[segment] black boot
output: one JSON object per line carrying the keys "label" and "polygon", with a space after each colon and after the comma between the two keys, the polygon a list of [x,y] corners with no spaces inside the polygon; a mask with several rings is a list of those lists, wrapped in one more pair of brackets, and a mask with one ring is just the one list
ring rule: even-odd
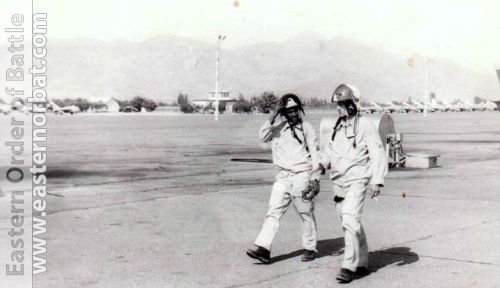
{"label": "black boot", "polygon": [[256,259],[262,262],[262,263],[269,264],[270,262],[270,251],[260,246],[255,246],[258,248],[256,249],[248,249],[247,252],[246,252],[248,256],[254,259]]}
{"label": "black boot", "polygon": [[357,267],[356,274],[357,277],[363,277],[369,274],[368,268],[366,267]]}
{"label": "black boot", "polygon": [[342,267],[336,278],[337,281],[342,284],[349,283],[354,280],[355,274],[353,271],[343,268]]}
{"label": "black boot", "polygon": [[314,250],[307,250],[307,248],[302,256],[301,260],[304,262],[306,262],[311,261],[315,259],[316,253]]}

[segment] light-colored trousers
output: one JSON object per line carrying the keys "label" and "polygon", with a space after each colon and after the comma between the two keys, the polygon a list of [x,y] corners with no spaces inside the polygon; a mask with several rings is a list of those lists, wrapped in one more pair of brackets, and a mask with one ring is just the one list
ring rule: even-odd
{"label": "light-colored trousers", "polygon": [[317,238],[316,237],[316,221],[314,213],[314,199],[310,202],[302,200],[301,192],[309,185],[309,172],[292,173],[281,171],[276,177],[269,202],[267,214],[260,232],[254,243],[256,245],[271,250],[272,243],[279,229],[280,220],[292,202],[296,210],[300,215],[302,222],[302,245],[305,249],[316,251]]}
{"label": "light-colored trousers", "polygon": [[363,209],[365,196],[367,188],[368,180],[358,180],[342,187],[334,184],[334,195],[342,196],[345,195],[344,201],[335,202],[335,206],[337,214],[340,218],[344,235],[345,244],[344,259],[342,266],[344,268],[355,272],[358,267],[368,267],[368,247],[365,233],[361,221],[361,217]]}

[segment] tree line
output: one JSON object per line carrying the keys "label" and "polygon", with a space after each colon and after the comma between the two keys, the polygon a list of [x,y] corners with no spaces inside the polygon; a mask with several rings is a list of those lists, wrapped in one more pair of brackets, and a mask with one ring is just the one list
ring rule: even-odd
{"label": "tree line", "polygon": [[[233,111],[236,113],[250,113],[257,112],[267,114],[274,110],[278,103],[279,99],[273,92],[264,92],[259,96],[252,96],[249,100],[245,99],[244,95],[240,93],[238,98],[233,105]],[[207,111],[211,113],[215,110],[213,102],[204,107],[191,103],[188,99],[188,95],[180,93],[177,98],[177,103],[183,113],[206,113]],[[316,108],[331,108],[331,104],[327,100],[314,97],[310,98],[301,98],[301,101],[305,107]],[[227,108],[224,102],[219,102],[219,111],[224,112]]]}
{"label": "tree line", "polygon": [[[205,106],[196,105],[189,101],[187,94],[179,93],[177,100],[170,104],[160,101],[158,102],[141,96],[137,96],[129,100],[116,100],[121,109],[129,107],[134,108],[141,112],[143,107],[148,111],[153,111],[160,106],[178,106],[183,113],[213,113],[215,110],[214,103],[212,102]],[[245,99],[244,95],[240,93],[238,98],[233,106],[234,113],[250,113],[257,112],[267,114],[274,110],[278,103],[279,99],[273,92],[264,92],[259,96],[252,96],[249,100]],[[60,107],[70,106],[75,105],[83,112],[98,110],[105,107],[107,103],[101,102],[92,102],[86,99],[80,98],[72,99],[68,97],[63,99],[54,99],[53,102]],[[330,106],[326,100],[313,97],[306,99],[300,98],[305,107],[317,108],[326,108]],[[225,102],[219,102],[219,112],[224,113],[227,108]]]}
{"label": "tree line", "polygon": [[[116,100],[121,109],[128,107],[134,108],[141,112],[143,108],[150,112],[155,110],[158,106],[178,106],[183,113],[213,113],[215,110],[214,103],[210,103],[206,106],[196,105],[189,101],[187,94],[179,93],[177,100],[170,104],[162,101],[156,102],[141,96],[136,96],[129,100]],[[280,98],[275,96],[273,92],[264,92],[259,96],[252,96],[249,100],[245,99],[244,95],[240,93],[237,100],[233,105],[233,111],[236,113],[252,113],[257,112],[267,114],[274,110]],[[65,98],[63,99],[54,99],[53,102],[61,107],[75,105],[83,112],[90,110],[98,110],[103,108],[107,105],[102,102],[91,102],[87,99],[79,98],[73,99]],[[307,98],[300,97],[304,106],[310,108],[321,109],[332,108],[332,103],[324,99],[319,99],[315,97]],[[225,102],[219,102],[219,112],[224,113],[227,108]],[[476,104],[486,101],[475,95],[474,102]],[[430,99],[436,99],[435,92],[430,92]],[[369,106],[368,102],[362,99],[361,106]],[[461,103],[460,99],[456,99],[452,104]],[[408,100],[410,104],[413,103],[411,96]],[[402,102],[393,101],[393,103],[400,105]]]}
{"label": "tree line", "polygon": [[[150,112],[155,110],[158,106],[167,106],[167,104],[160,102],[160,105],[153,100],[141,96],[137,96],[129,100],[116,100],[121,108],[131,107],[137,109],[137,111],[142,111],[142,107],[143,108]],[[89,100],[81,98],[72,99],[68,98],[63,99],[54,99],[53,102],[57,105],[61,107],[76,105],[82,112],[86,112],[90,109],[91,110],[97,110],[105,107],[106,105],[103,101],[95,102],[90,102]]]}

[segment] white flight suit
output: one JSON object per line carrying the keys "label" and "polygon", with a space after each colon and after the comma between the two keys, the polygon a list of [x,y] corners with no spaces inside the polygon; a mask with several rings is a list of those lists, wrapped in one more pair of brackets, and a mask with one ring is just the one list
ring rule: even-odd
{"label": "white flight suit", "polygon": [[262,141],[267,142],[272,141],[272,152],[274,165],[278,168],[279,172],[274,183],[269,202],[268,211],[261,230],[254,243],[256,245],[271,250],[272,243],[279,229],[279,223],[292,201],[302,220],[302,244],[305,249],[316,251],[317,238],[316,237],[316,222],[314,214],[314,199],[311,201],[303,201],[301,192],[308,186],[310,180],[319,180],[320,174],[312,174],[313,164],[315,162],[315,169],[318,165],[318,146],[314,129],[310,123],[304,121],[298,124],[293,128],[297,137],[303,143],[299,143],[293,134],[290,126],[287,121],[276,123],[272,126],[269,121],[266,121],[259,131],[259,136]]}
{"label": "white flight suit", "polygon": [[358,267],[368,267],[368,247],[365,233],[361,221],[365,196],[368,184],[376,184],[383,185],[388,166],[384,149],[378,132],[374,124],[369,119],[357,115],[358,121],[353,118],[346,122],[342,121],[338,127],[333,141],[331,140],[334,128],[329,136],[329,141],[320,160],[323,166],[327,167],[331,164],[330,178],[333,182],[333,189],[334,195],[345,199],[336,203],[336,212],[341,220],[345,241],[344,261],[341,267],[355,272]]}

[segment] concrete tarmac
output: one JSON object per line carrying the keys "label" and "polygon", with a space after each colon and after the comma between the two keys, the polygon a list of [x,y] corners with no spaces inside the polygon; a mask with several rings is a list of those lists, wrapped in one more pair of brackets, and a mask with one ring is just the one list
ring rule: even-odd
{"label": "concrete tarmac", "polygon": [[[272,165],[228,162],[231,157],[271,158],[271,151],[257,141],[257,131],[267,116],[223,115],[216,125],[210,116],[108,115],[83,115],[50,117],[51,130],[48,179],[50,189],[47,223],[47,272],[33,278],[36,287],[338,287],[335,278],[342,264],[343,240],[340,224],[334,212],[330,181],[326,177],[321,181],[322,191],[316,201],[316,214],[318,225],[318,258],[311,262],[301,262],[302,249],[299,217],[292,207],[282,219],[279,233],[272,247],[272,263],[264,266],[244,254],[252,244],[263,222],[276,170]],[[390,171],[378,202],[367,198],[362,220],[367,234],[370,253],[370,274],[344,286],[353,287],[500,287],[500,212],[500,133],[498,129],[500,112],[471,112],[467,113],[434,113],[425,119],[419,114],[393,115],[397,132],[405,133],[404,145],[406,152],[423,152],[440,154],[437,169],[395,169]],[[308,113],[307,118],[316,128],[327,114]]]}

